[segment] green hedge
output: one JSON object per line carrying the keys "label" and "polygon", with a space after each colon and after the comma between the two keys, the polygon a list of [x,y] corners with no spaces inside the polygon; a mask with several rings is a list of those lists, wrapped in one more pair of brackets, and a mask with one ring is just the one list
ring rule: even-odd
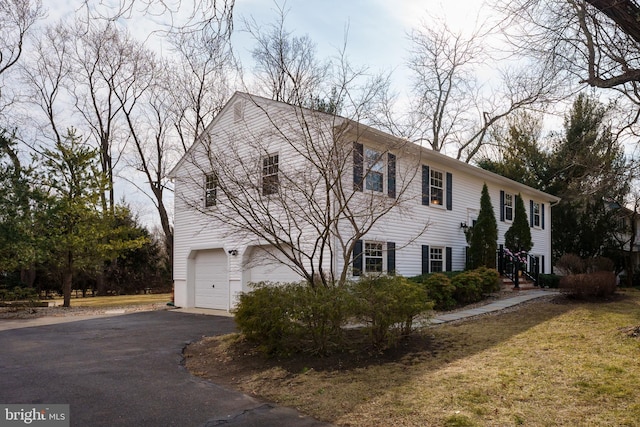
{"label": "green hedge", "polygon": [[479,301],[483,299],[485,295],[500,290],[501,286],[498,270],[483,267],[474,270],[464,271],[433,273],[414,277],[410,279],[414,282],[423,285],[429,297],[434,303],[434,308],[438,310],[447,310],[459,306]]}
{"label": "green hedge", "polygon": [[261,283],[252,285],[253,290],[240,295],[235,314],[236,324],[246,338],[257,343],[264,352],[270,355],[288,355],[301,352],[328,354],[349,345],[345,341],[344,326],[349,322],[363,323],[373,346],[380,348],[393,345],[410,332],[416,316],[433,308],[423,287],[400,276],[362,276],[359,281],[349,283],[345,286],[311,287],[306,283],[280,284]]}

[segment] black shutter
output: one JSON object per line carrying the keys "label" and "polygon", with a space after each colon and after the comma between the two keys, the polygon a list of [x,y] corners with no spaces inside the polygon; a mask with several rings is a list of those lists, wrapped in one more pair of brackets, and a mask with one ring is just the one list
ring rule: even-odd
{"label": "black shutter", "polygon": [[448,210],[452,210],[452,193],[453,189],[452,182],[452,174],[448,172],[446,174],[446,209]]}
{"label": "black shutter", "polygon": [[533,227],[534,225],[534,215],[533,208],[534,204],[533,200],[530,200],[530,207],[529,211],[530,221],[530,227]]}
{"label": "black shutter", "polygon": [[362,254],[363,250],[363,243],[361,239],[355,242],[353,253],[353,264],[352,262],[353,269],[353,276],[359,276],[362,274],[363,266],[363,258]]}
{"label": "black shutter", "polygon": [[545,208],[544,204],[541,204],[541,226],[544,231],[545,228]]}
{"label": "black shutter", "polygon": [[428,245],[422,245],[422,274],[428,274],[429,272],[429,258],[430,254],[429,247]]}
{"label": "black shutter", "polygon": [[388,153],[388,163],[387,161],[388,167],[388,195],[391,199],[396,197],[396,157],[394,154]]}
{"label": "black shutter", "polygon": [[452,248],[450,247],[446,247],[445,250],[445,264],[446,266],[445,271],[449,272],[452,271]]}
{"label": "black shutter", "polygon": [[504,208],[505,198],[505,194],[504,190],[501,190],[500,193],[500,221],[504,222],[505,221]]}
{"label": "black shutter", "polygon": [[364,148],[362,144],[355,142],[353,144],[353,171],[354,191],[363,191],[363,173],[364,167],[363,163],[364,157]]}
{"label": "black shutter", "polygon": [[541,257],[541,261],[540,272],[541,274],[545,274],[545,257],[543,254]]}
{"label": "black shutter", "polygon": [[393,242],[387,242],[387,273],[390,275],[395,275],[396,267],[396,260],[395,243]]}
{"label": "black shutter", "polygon": [[429,166],[423,165],[422,168],[422,205],[429,205],[430,182],[430,173]]}

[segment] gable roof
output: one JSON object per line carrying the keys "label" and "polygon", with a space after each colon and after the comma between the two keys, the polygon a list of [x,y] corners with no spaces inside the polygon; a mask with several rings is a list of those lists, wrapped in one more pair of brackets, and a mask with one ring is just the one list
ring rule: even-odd
{"label": "gable roof", "polygon": [[338,120],[341,125],[346,125],[350,133],[369,138],[373,140],[392,147],[402,146],[419,156],[424,162],[433,161],[453,170],[461,170],[479,179],[512,188],[519,192],[526,192],[534,195],[541,200],[545,200],[552,204],[558,203],[560,198],[492,172],[464,162],[402,138],[397,137],[372,127],[344,117],[302,107],[295,106],[282,102],[243,92],[236,91],[218,114],[214,118],[174,167],[168,174],[169,178],[174,178],[177,171],[189,156],[197,144],[218,122],[232,107],[238,99],[243,99],[281,107],[300,108],[309,113],[331,117]]}

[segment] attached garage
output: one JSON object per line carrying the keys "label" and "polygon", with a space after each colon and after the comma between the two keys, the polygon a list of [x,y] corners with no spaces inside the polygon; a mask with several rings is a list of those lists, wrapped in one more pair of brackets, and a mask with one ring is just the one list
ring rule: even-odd
{"label": "attached garage", "polygon": [[197,252],[194,262],[195,272],[195,307],[204,308],[225,310],[229,309],[229,280],[227,255],[223,249],[216,249],[212,250],[202,250]]}

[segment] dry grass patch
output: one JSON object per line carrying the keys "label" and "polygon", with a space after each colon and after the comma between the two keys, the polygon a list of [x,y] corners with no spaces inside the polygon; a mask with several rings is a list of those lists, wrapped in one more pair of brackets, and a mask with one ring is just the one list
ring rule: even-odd
{"label": "dry grass patch", "polygon": [[[129,295],[105,296],[78,298],[71,298],[71,307],[107,308],[114,307],[124,307],[134,305],[140,305],[162,303],[170,302],[172,297],[170,293],[165,293],[161,294],[145,294]],[[60,299],[55,302],[61,306],[64,300]]]}
{"label": "dry grass patch", "polygon": [[265,359],[237,335],[205,340],[189,347],[186,352],[187,366],[193,373],[280,404],[294,407],[311,416],[340,425],[357,426],[397,425],[410,426],[491,426],[522,425],[531,426],[598,425],[633,426],[640,420],[640,357],[640,340],[625,332],[640,325],[640,292],[627,291],[606,303],[580,303],[559,297],[550,302],[532,302],[514,311],[464,322],[423,329],[397,348],[382,354],[363,351],[317,359],[301,357],[283,360]]}

